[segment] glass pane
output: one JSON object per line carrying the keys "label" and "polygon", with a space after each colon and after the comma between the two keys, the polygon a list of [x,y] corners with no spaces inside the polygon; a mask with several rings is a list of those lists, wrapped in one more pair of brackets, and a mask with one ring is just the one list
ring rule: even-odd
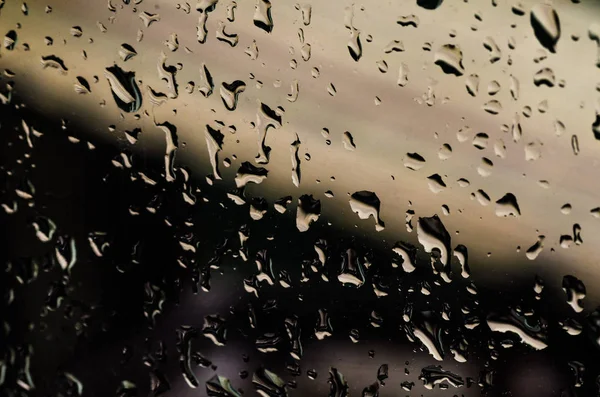
{"label": "glass pane", "polygon": [[590,396],[600,394],[600,272],[597,265],[600,240],[600,190],[596,184],[600,154],[600,9],[597,1],[478,1],[408,0],[397,2],[200,0],[196,3],[156,0],[136,0],[23,2],[0,0],[0,133],[2,257],[0,336],[0,396],[332,396]]}

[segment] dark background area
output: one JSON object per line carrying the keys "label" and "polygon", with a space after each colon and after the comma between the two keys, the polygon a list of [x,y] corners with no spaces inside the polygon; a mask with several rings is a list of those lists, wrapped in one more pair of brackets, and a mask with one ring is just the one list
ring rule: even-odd
{"label": "dark background area", "polygon": [[[386,361],[390,366],[390,377],[380,395],[410,394],[399,390],[400,382],[409,379],[417,383],[410,395],[509,395],[588,396],[597,394],[596,377],[600,371],[593,318],[578,318],[585,328],[580,336],[568,336],[557,324],[573,314],[563,308],[565,296],[546,292],[536,301],[530,276],[493,290],[479,285],[476,298],[464,290],[469,281],[461,280],[437,287],[426,256],[413,274],[398,276],[399,271],[383,264],[391,262],[390,248],[355,231],[328,228],[323,217],[305,235],[296,232],[293,204],[283,217],[270,210],[259,223],[248,218],[248,206],[235,206],[225,195],[226,191],[193,174],[188,184],[178,170],[177,181],[168,185],[160,175],[163,159],[133,156],[133,169],[119,168],[111,164],[124,149],[92,141],[96,149],[88,149],[86,131],[70,125],[63,131],[60,120],[45,117],[28,109],[17,109],[14,103],[0,107],[0,149],[3,204],[17,203],[18,209],[13,215],[0,210],[2,233],[0,255],[5,271],[0,279],[3,293],[1,350],[6,374],[0,389],[2,395],[74,395],[76,387],[62,374],[71,373],[82,382],[84,396],[115,395],[121,381],[129,380],[137,384],[137,395],[160,394],[161,387],[152,391],[149,378],[165,376],[172,388],[166,395],[188,395],[197,394],[182,381],[175,332],[182,324],[202,328],[205,316],[217,313],[226,319],[227,345],[221,348],[201,336],[193,341],[193,351],[201,352],[215,367],[195,368],[201,396],[205,394],[204,382],[218,372],[252,395],[251,374],[263,365],[288,381],[296,381],[298,389],[289,388],[292,395],[328,394],[327,371],[331,365],[344,373],[354,395],[376,380],[377,368]],[[481,319],[481,326],[466,332],[458,317],[444,326],[445,340],[465,338],[469,343],[467,364],[456,366],[446,348],[446,361],[440,364],[406,337],[401,316],[408,301],[414,305],[415,321],[426,312],[438,313],[446,302],[456,311],[468,305]],[[518,306],[536,311],[532,318],[548,322],[548,348],[537,352],[518,342],[516,335],[491,333],[485,322],[486,313],[504,313]],[[243,291],[243,280],[256,273],[254,258],[260,249],[269,251],[276,271],[287,270],[294,281],[292,289],[260,285],[258,298]],[[365,285],[359,289],[347,289],[335,280],[348,247],[371,259]],[[422,366],[438,364],[472,380],[472,387],[425,390],[417,378]],[[306,355],[300,362],[302,373],[298,378],[286,367],[294,362],[289,355],[284,320],[291,315],[298,316]],[[308,271],[310,282],[299,283],[303,260],[316,257],[311,247],[317,237],[329,241],[329,260],[323,272],[331,281],[327,283]],[[57,263],[55,249],[60,243],[59,238],[75,238],[77,262],[70,272],[64,272]],[[39,216],[49,217],[58,227],[51,242],[43,243],[36,239],[32,222]],[[319,308],[328,310],[334,330],[331,338],[317,342],[313,334]],[[254,346],[256,338],[270,332],[281,336],[278,353],[259,353]],[[110,246],[101,259],[93,255],[87,237],[97,231],[105,232]],[[238,229],[247,224],[250,232],[247,263],[234,257],[239,249]],[[29,149],[24,138],[22,120],[43,133]],[[26,356],[35,387],[29,391],[22,387]],[[28,180],[36,187],[31,201],[18,197],[14,189],[27,189]],[[583,386],[575,388],[574,360],[583,364]],[[181,199],[183,191],[195,192],[196,206],[185,205]],[[374,310],[383,318],[383,326],[376,328],[369,325]],[[348,334],[352,328],[360,330],[361,342],[352,345]],[[371,282],[390,293],[385,299],[375,297]],[[140,170],[158,182],[154,187],[144,183],[137,174]],[[435,290],[430,296],[421,295],[418,290],[426,282]],[[256,314],[257,328],[249,326],[249,306]],[[196,247],[195,253],[181,251],[182,240]],[[308,380],[305,370],[318,368],[317,380]],[[48,310],[58,295],[64,300],[56,311]],[[513,348],[503,350],[499,345],[504,340],[516,341]],[[154,325],[145,315],[159,310]],[[250,377],[241,380],[239,371],[249,371]],[[76,136],[81,142],[71,143],[66,136]],[[161,354],[160,341],[166,348],[166,355]],[[200,289],[210,283],[210,293]],[[48,298],[50,291],[64,291]],[[130,209],[141,214],[132,217]]]}

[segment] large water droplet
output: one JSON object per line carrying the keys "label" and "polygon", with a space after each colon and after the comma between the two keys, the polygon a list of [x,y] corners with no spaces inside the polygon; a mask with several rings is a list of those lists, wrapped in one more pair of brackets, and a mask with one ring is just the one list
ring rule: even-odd
{"label": "large water droplet", "polygon": [[197,39],[199,43],[205,43],[207,36],[207,31],[206,24],[208,17],[208,13],[212,12],[216,7],[218,0],[199,0],[196,5],[196,9],[200,14],[198,21],[197,28]]}
{"label": "large water droplet", "polygon": [[65,74],[68,70],[63,60],[64,59],[62,59],[55,55],[49,55],[45,56],[41,56],[41,62],[42,68],[46,69],[47,68],[51,68],[59,70],[61,73]]}
{"label": "large water droplet", "polygon": [[252,383],[259,394],[264,397],[284,397],[288,395],[285,382],[278,376],[274,373],[265,368],[260,368],[253,374]]}
{"label": "large water droplet", "polygon": [[463,55],[461,49],[457,45],[449,44],[445,44],[436,51],[434,55],[434,63],[440,67],[444,73],[453,75],[457,76],[461,76],[464,72],[464,68],[462,64],[462,59]]}
{"label": "large water droplet", "polygon": [[443,0],[417,0],[417,5],[425,9],[432,10],[434,10],[441,6],[443,2]]}
{"label": "large water droplet", "polygon": [[329,397],[349,397],[349,387],[346,380],[345,381],[344,375],[335,368],[331,367],[329,371],[329,376],[328,383],[330,384]]}
{"label": "large water droplet", "polygon": [[535,243],[530,247],[528,249],[526,252],[526,257],[530,260],[535,260],[542,250],[543,250],[545,237],[546,236],[540,235]]}
{"label": "large water droplet", "polygon": [[320,200],[314,199],[312,195],[303,195],[299,197],[297,209],[296,223],[297,229],[301,232],[306,232],[309,228],[312,223],[317,221],[320,216],[321,212],[321,205]]}
{"label": "large water droplet", "polygon": [[548,4],[540,3],[531,8],[530,22],[536,37],[541,45],[553,53],[555,52],[555,47],[561,35],[560,23],[558,15],[552,6]]}
{"label": "large water droplet", "polygon": [[583,311],[583,302],[582,302],[586,295],[586,288],[583,282],[577,278],[571,275],[567,275],[563,277],[562,283],[562,287],[565,292],[567,296],[567,303],[572,307],[575,312],[579,313]]}
{"label": "large water droplet", "polygon": [[491,314],[487,317],[487,324],[493,332],[507,333],[508,332],[513,333],[518,335],[522,342],[537,350],[541,350],[547,348],[547,338],[544,331],[540,325],[534,325],[531,319],[524,316],[518,313],[514,310],[511,310],[509,315],[503,316]]}
{"label": "large water droplet", "polygon": [[464,380],[460,376],[453,373],[451,371],[445,370],[440,366],[430,365],[422,368],[421,373],[419,379],[423,381],[424,385],[423,386],[427,389],[432,390],[436,384],[441,388],[446,384],[456,388],[460,387],[464,385]]}
{"label": "large water droplet", "polygon": [[114,65],[105,69],[105,76],[109,83],[115,102],[120,109],[126,112],[134,112],[140,109],[142,102],[142,96],[138,86],[135,80],[135,73],[131,71],[127,72],[123,71],[119,66]]}
{"label": "large water droplet", "polygon": [[237,108],[238,98],[240,93],[244,92],[246,85],[242,80],[236,80],[230,83],[223,82],[220,91],[221,98],[225,106],[229,111],[233,111]]}
{"label": "large water droplet", "polygon": [[271,2],[268,0],[256,0],[255,9],[253,19],[254,25],[258,27],[268,33],[272,32],[273,26],[273,22],[271,14]]}
{"label": "large water droplet", "polygon": [[208,397],[242,397],[241,392],[235,389],[231,384],[229,379],[215,374],[215,375],[206,382],[206,390]]}
{"label": "large water droplet", "polygon": [[360,219],[367,219],[372,216],[375,220],[376,224],[375,227],[376,231],[382,231],[385,226],[384,222],[380,218],[379,211],[380,213],[380,200],[374,192],[366,191],[359,191],[352,194],[349,203],[353,212],[357,213]]}
{"label": "large water droplet", "polygon": [[213,128],[206,124],[205,129],[205,136],[209,157],[210,162],[213,169],[213,175],[215,179],[220,180],[221,177],[218,166],[219,166],[218,155],[219,151],[221,151],[223,146],[224,135],[219,131]]}
{"label": "large water droplet", "polygon": [[269,155],[271,148],[265,144],[267,133],[270,127],[277,128],[281,127],[282,120],[281,113],[275,111],[265,104],[259,101],[259,108],[256,119],[256,128],[258,135],[258,153],[256,157],[256,161],[261,164],[267,164],[269,161]]}
{"label": "large water droplet", "polygon": [[443,265],[448,265],[449,261],[450,246],[451,240],[450,235],[440,219],[436,214],[432,217],[421,217],[418,219],[417,230],[418,241],[424,248],[426,252],[430,253],[435,249],[440,250],[440,259]]}
{"label": "large water droplet", "polygon": [[534,74],[534,84],[537,86],[545,85],[549,87],[554,87],[555,83],[555,76],[553,70],[549,68],[543,68]]}
{"label": "large water droplet", "polygon": [[521,215],[520,209],[516,197],[511,193],[506,193],[503,197],[496,201],[496,207],[495,212],[497,216],[502,217],[512,216],[517,217]]}
{"label": "large water droplet", "polygon": [[159,128],[165,133],[165,153],[164,157],[165,167],[165,178],[167,182],[171,182],[175,180],[174,168],[174,163],[176,152],[178,148],[178,141],[177,128],[172,124],[166,121],[159,124],[154,124]]}
{"label": "large water droplet", "polygon": [[349,52],[351,56],[354,61],[358,62],[362,56],[363,51],[362,50],[362,44],[360,38],[360,31],[352,27],[351,30],[350,38],[347,45]]}
{"label": "large water droplet", "polygon": [[202,328],[202,332],[204,336],[211,340],[216,346],[223,346],[226,344],[227,334],[226,322],[225,319],[218,315],[209,315],[204,318],[204,323]]}

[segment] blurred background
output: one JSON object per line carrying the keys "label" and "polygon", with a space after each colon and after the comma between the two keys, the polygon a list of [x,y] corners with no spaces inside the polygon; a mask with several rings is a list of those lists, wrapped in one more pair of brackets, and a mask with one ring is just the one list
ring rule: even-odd
{"label": "blurred background", "polygon": [[0,394],[10,396],[264,395],[437,395],[598,396],[600,333],[598,254],[600,193],[595,180],[600,152],[600,10],[596,1],[569,2],[441,1],[289,3],[254,1],[203,0],[196,3],[130,0],[76,2],[0,2],[0,55],[1,225],[2,288]]}

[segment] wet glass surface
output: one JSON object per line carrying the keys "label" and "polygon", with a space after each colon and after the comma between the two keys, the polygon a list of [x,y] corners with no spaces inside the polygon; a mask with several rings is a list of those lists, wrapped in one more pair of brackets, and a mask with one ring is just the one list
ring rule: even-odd
{"label": "wet glass surface", "polygon": [[500,1],[304,2],[201,0],[196,3],[144,0],[24,2],[0,0],[0,222],[1,226],[0,396],[378,396],[592,396],[600,394],[600,250],[600,190],[596,184],[600,154],[600,6],[597,1]]}

